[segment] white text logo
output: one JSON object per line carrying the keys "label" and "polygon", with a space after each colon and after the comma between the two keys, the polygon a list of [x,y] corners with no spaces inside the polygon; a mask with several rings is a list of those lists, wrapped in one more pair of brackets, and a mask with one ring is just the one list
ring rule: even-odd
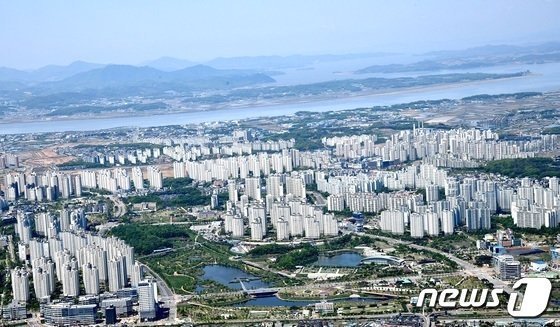
{"label": "white text logo", "polygon": [[[428,295],[430,295],[429,301],[426,305],[433,308],[437,305],[442,308],[478,308],[483,307],[492,308],[497,307],[500,303],[498,295],[504,293],[504,289],[495,289],[491,290],[485,289],[446,289],[440,292],[435,289],[425,289],[420,293],[416,307],[422,307]],[[512,287],[514,291],[509,297],[507,308],[510,315],[514,317],[522,317],[526,318],[539,316],[546,310],[552,288],[550,281],[546,278],[523,278],[515,283]],[[522,294],[515,291],[525,285],[525,290]],[[521,301],[521,303],[516,302]]]}

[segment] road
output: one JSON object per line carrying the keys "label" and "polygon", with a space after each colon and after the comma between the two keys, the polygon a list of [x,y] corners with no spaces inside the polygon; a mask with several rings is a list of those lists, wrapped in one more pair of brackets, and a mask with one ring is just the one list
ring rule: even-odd
{"label": "road", "polygon": [[127,206],[121,199],[121,198],[115,195],[104,195],[100,193],[95,192],[91,192],[99,196],[103,196],[107,199],[112,201],[114,204],[115,212],[113,213],[116,218],[122,217],[122,216],[126,214],[128,210]]}
{"label": "road", "polygon": [[[536,318],[513,318],[508,313],[503,310],[499,311],[482,311],[485,313],[480,315],[481,311],[478,311],[478,315],[475,315],[473,310],[452,310],[444,312],[436,312],[426,316],[425,319],[432,319],[441,323],[447,322],[448,323],[455,323],[459,320],[469,320],[489,322],[497,323],[498,322],[508,326],[512,325],[516,322],[516,326],[548,326],[558,319],[558,315],[556,314],[546,313]],[[472,318],[465,318],[465,314],[471,313]]]}
{"label": "road", "polygon": [[[498,279],[482,269],[474,265],[451,254],[432,248],[388,237],[361,233],[357,233],[358,235],[381,239],[391,244],[401,244],[409,246],[414,249],[419,250],[429,251],[440,254],[455,262],[462,268],[461,272],[446,274],[438,274],[432,276],[437,278],[460,274],[460,273],[486,279],[493,284],[494,288],[501,288],[509,293],[513,291],[505,282]],[[155,278],[160,292],[160,301],[164,302],[169,308],[169,323],[177,323],[177,303],[184,302],[198,297],[205,298],[210,298],[218,296],[243,294],[243,291],[236,291],[220,293],[209,293],[201,295],[177,295],[173,291],[157,273],[147,266],[143,265],[144,269]],[[277,287],[279,291],[293,291],[314,289],[335,288],[342,288],[346,287],[359,288],[356,281],[350,281],[346,282],[333,282],[313,283],[302,286]],[[368,280],[369,283],[374,284],[384,281],[389,282],[394,282],[400,278],[406,278],[413,281],[431,276],[425,275],[421,276],[415,275],[410,276],[388,277]],[[428,315],[424,317],[425,326],[430,326],[431,317]]]}
{"label": "road", "polygon": [[[320,290],[328,288],[347,288],[357,290],[357,289],[366,290],[370,286],[361,287],[356,285],[359,281],[331,282],[326,281],[319,283],[314,283],[298,286],[275,287],[279,292],[311,290],[318,289]],[[385,277],[367,280],[368,283],[375,284],[382,282],[388,282],[393,283],[400,279],[405,278],[414,281],[431,277],[438,278],[443,278],[457,275],[460,273],[440,273],[442,274],[426,275],[411,275],[395,277]],[[225,295],[229,296],[238,295],[242,295],[243,291],[239,290],[239,291],[212,293],[206,293],[198,295],[190,295],[182,296],[182,301],[187,301],[196,298],[205,298],[220,297]],[[384,295],[390,296],[394,296],[394,294],[388,292]]]}
{"label": "road", "polygon": [[325,206],[327,203],[327,201],[325,197],[320,193],[316,191],[310,191],[309,193],[313,194],[314,197],[316,201],[315,205],[316,204],[321,206]]}
{"label": "road", "polygon": [[478,267],[471,263],[461,259],[449,253],[429,247],[418,245],[413,243],[392,238],[383,236],[374,235],[363,233],[357,233],[358,235],[367,236],[380,239],[394,244],[401,244],[409,246],[414,249],[421,250],[429,251],[443,255],[458,264],[464,271],[468,275],[483,279],[487,279],[491,284],[492,282],[494,288],[502,288],[507,293],[513,292],[513,289],[505,282],[495,277],[487,272],[482,268]]}
{"label": "road", "polygon": [[[304,322],[309,323],[315,321],[336,321],[341,320],[345,321],[352,320],[350,321],[369,320],[379,320],[387,322],[387,321],[399,316],[399,314],[391,314],[362,315],[350,316],[326,316],[318,318],[290,318],[286,317],[279,319],[262,318],[258,320],[254,319],[232,320],[227,320],[207,321],[206,324],[233,325],[253,325],[257,323],[263,325],[272,324],[279,321],[286,322],[292,322],[294,326],[299,322]],[[417,317],[421,321],[425,319],[425,316],[414,314],[404,314],[400,316]]]}
{"label": "road", "polygon": [[125,203],[117,196],[112,195],[106,197],[111,200],[114,204],[115,209],[116,209],[114,213],[114,217],[119,218],[123,216],[127,211],[127,207]]}
{"label": "road", "polygon": [[266,271],[288,278],[295,278],[293,275],[277,270],[268,267],[268,266],[247,260],[241,260],[242,263],[249,266]]}

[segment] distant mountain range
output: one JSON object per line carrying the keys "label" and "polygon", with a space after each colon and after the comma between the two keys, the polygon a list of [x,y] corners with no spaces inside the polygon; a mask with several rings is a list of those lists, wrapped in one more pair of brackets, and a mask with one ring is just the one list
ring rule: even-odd
{"label": "distant mountain range", "polygon": [[391,55],[391,53],[378,53],[347,54],[339,55],[302,55],[280,56],[252,56],[221,58],[216,58],[206,63],[214,68],[229,69],[235,68],[240,69],[273,70],[277,69],[298,68],[305,67],[320,62],[333,62],[347,60],[369,58],[373,58]]}
{"label": "distant mountain range", "polygon": [[[202,64],[187,60],[169,57],[163,57],[138,65],[108,65],[77,61],[66,66],[52,65],[29,71],[0,67],[0,90],[13,97],[15,93],[22,95],[22,91],[30,92],[35,95],[45,95],[64,92],[77,92],[102,90],[116,96],[119,92],[125,95],[135,94],[142,95],[171,91],[187,93],[192,91],[226,89],[259,85],[276,82],[272,77],[286,69],[309,67],[316,63],[371,58],[393,55],[388,53],[364,53],[362,54],[327,55],[261,56],[249,57],[217,58]],[[552,42],[531,46],[493,45],[462,50],[433,52],[422,54],[424,60],[407,64],[372,65],[359,70],[354,73],[382,73],[435,72],[443,70],[468,69],[515,63],[537,63],[560,62],[560,42]]]}
{"label": "distant mountain range", "polygon": [[337,55],[301,55],[279,56],[259,56],[219,57],[206,62],[195,62],[187,60],[170,57],[162,57],[155,60],[143,63],[143,65],[165,71],[171,71],[186,68],[198,64],[204,64],[219,69],[241,69],[254,70],[264,72],[272,70],[291,68],[301,68],[319,62],[334,62],[338,61],[365,58],[373,58],[382,56],[393,55],[390,53],[383,53],[378,53],[347,54]]}
{"label": "distant mountain range", "polygon": [[0,67],[0,81],[31,82],[40,82],[55,81],[64,79],[80,73],[85,72],[103,67],[105,65],[80,61],[76,61],[66,66],[53,65],[49,65],[30,72],[4,67]]}
{"label": "distant mountain range", "polygon": [[465,69],[473,69],[514,63],[519,64],[538,64],[554,62],[560,62],[560,42],[551,42],[543,44],[531,46],[492,45],[461,50],[453,51],[440,51],[423,54],[430,59],[408,64],[372,65],[356,71],[357,74],[374,73],[391,73],[422,72]]}
{"label": "distant mountain range", "polygon": [[174,71],[179,70],[197,65],[199,63],[187,60],[170,57],[165,56],[167,57],[163,57],[143,63],[143,66],[147,66],[163,71]]}
{"label": "distant mountain range", "polygon": [[197,65],[175,71],[165,71],[146,66],[141,67],[129,65],[101,65],[81,62],[77,62],[66,66],[49,66],[30,72],[21,71],[7,68],[0,68],[0,89],[8,90],[21,89],[28,89],[37,94],[46,94],[62,92],[74,92],[86,90],[98,90],[111,89],[125,93],[136,92],[140,94],[167,91],[183,91],[214,89],[225,89],[260,84],[271,83],[276,80],[265,74],[244,70],[231,70],[217,69],[203,65]]}
{"label": "distant mountain range", "polygon": [[439,58],[458,58],[472,57],[505,56],[515,56],[539,53],[547,53],[560,51],[560,42],[549,42],[545,43],[526,46],[504,45],[488,45],[459,50],[453,50],[435,51],[426,53],[423,55]]}
{"label": "distant mountain range", "polygon": [[62,81],[58,82],[56,86],[69,90],[82,89],[88,89],[101,88],[98,86],[115,88],[122,87],[141,86],[145,85],[157,89],[159,88],[163,90],[190,89],[194,90],[211,89],[221,89],[276,82],[270,76],[260,73],[250,72],[242,70],[222,70],[203,65],[198,65],[174,71],[163,71],[146,66],[142,67],[123,65],[110,65],[105,67],[78,74]]}
{"label": "distant mountain range", "polygon": [[[0,82],[19,82],[31,84],[36,83],[61,81],[78,74],[110,66],[114,69],[122,72],[126,69],[137,77],[150,77],[160,76],[164,73],[172,73],[203,64],[206,70],[198,72],[203,74],[210,73],[214,76],[224,73],[228,75],[259,73],[269,75],[276,72],[270,71],[276,69],[303,67],[314,63],[383,56],[389,54],[383,53],[367,54],[327,55],[319,55],[267,56],[219,58],[203,63],[170,57],[163,57],[137,65],[108,65],[78,61],[72,63],[66,66],[50,65],[31,71],[27,71],[4,67],[0,67]],[[133,68],[142,68],[145,75],[139,76],[140,71]],[[152,68],[160,72],[151,71],[144,68]],[[207,68],[215,68],[214,72]],[[228,70],[222,73],[218,70]]]}

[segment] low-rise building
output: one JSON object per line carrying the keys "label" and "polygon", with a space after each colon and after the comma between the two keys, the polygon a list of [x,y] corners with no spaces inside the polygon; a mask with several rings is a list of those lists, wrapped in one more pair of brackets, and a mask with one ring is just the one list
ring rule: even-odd
{"label": "low-rise building", "polygon": [[3,307],[2,308],[2,318],[5,320],[19,320],[27,318],[27,310],[25,304],[22,304],[15,301]]}
{"label": "low-rise building", "polygon": [[58,326],[68,326],[91,325],[96,323],[97,306],[93,304],[81,305],[75,305],[68,303],[58,303],[54,304],[44,305],[41,309],[47,324]]}
{"label": "low-rise building", "polygon": [[519,261],[514,260],[514,257],[510,255],[501,255],[494,257],[494,266],[499,278],[503,280],[507,280],[516,279],[520,277],[521,273],[521,265]]}

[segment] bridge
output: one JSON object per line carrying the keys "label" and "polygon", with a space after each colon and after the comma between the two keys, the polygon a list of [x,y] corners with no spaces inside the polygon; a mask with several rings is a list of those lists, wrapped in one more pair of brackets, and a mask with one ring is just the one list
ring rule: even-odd
{"label": "bridge", "polygon": [[383,254],[375,254],[362,259],[360,263],[361,264],[373,264],[390,265],[394,265],[398,266],[403,264],[404,260],[400,258]]}
{"label": "bridge", "polygon": [[279,288],[265,288],[251,289],[247,289],[241,279],[239,279],[239,283],[240,283],[243,290],[243,293],[248,295],[252,297],[265,297],[274,295],[279,292]]}
{"label": "bridge", "polygon": [[[347,281],[341,282],[327,281],[323,281],[320,283],[310,283],[305,285],[291,286],[283,286],[268,290],[274,290],[278,292],[283,291],[289,292],[316,289],[335,288],[348,289],[352,290],[356,293],[366,291],[373,291],[379,293],[374,295],[385,296],[390,296],[395,295],[391,292],[387,292],[384,290],[378,290],[378,288],[389,288],[384,286],[374,286],[372,285],[383,281],[395,283],[402,278],[406,278],[413,281],[419,280],[425,278],[443,278],[453,276],[463,276],[465,272],[456,272],[422,275],[415,274],[396,277],[384,277],[367,280],[365,282],[372,284],[367,286],[360,286],[356,285],[361,281]],[[252,291],[267,290],[266,288],[251,290],[246,289],[242,284],[243,289],[235,291],[226,292],[208,293],[193,295],[183,295],[181,301],[187,301],[193,298],[206,298],[229,296],[234,296],[244,294],[250,294],[246,291]]]}

